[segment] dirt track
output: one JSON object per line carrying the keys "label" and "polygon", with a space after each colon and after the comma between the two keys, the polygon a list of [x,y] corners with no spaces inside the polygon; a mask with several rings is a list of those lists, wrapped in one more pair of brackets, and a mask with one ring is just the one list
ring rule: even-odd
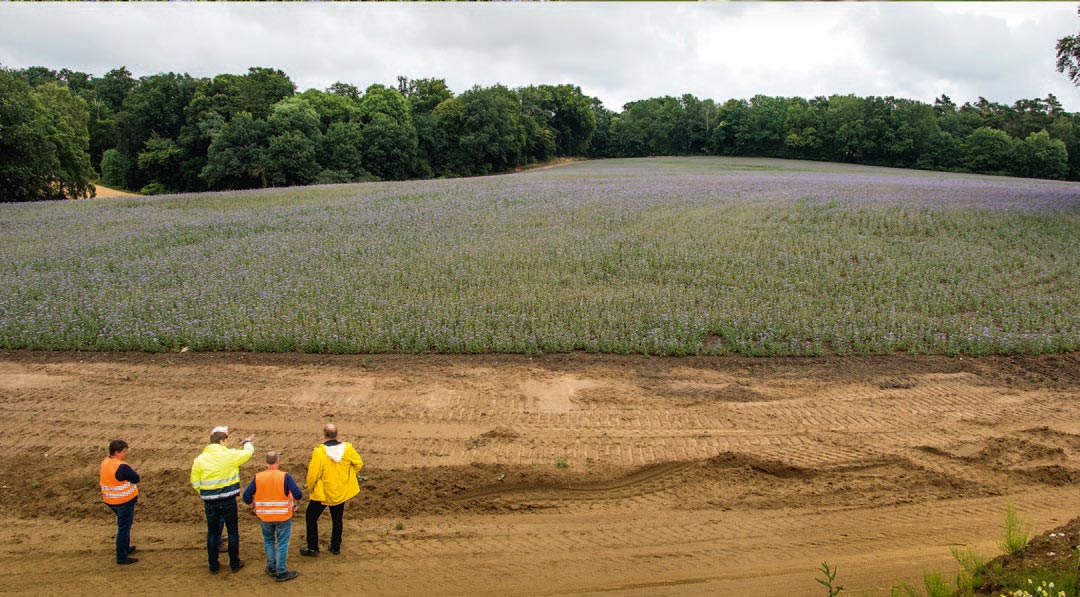
{"label": "dirt track", "polygon": [[95,197],[99,198],[122,197],[127,196],[136,197],[140,195],[106,187],[96,183],[95,185],[96,191]]}
{"label": "dirt track", "polygon": [[[353,356],[218,354],[101,354],[0,352],[0,559],[0,593],[105,594],[133,587],[137,593],[263,592],[270,589],[255,518],[241,517],[243,572],[212,577],[205,570],[203,511],[186,478],[213,424],[230,424],[236,438],[254,432],[258,450],[284,450],[284,467],[301,480],[323,423],[332,417],[366,460],[364,490],[348,507],[342,556],[298,557],[303,523],[295,525],[290,563],[302,576],[272,590],[292,594],[359,592],[371,595],[531,595],[602,593],[626,595],[821,595],[813,577],[822,559],[838,565],[845,594],[887,595],[890,585],[918,578],[925,569],[955,570],[948,547],[965,544],[993,556],[1006,501],[1012,500],[1040,531],[1080,514],[1080,355],[976,359],[908,357],[798,360],[571,355],[540,356]],[[105,443],[115,435],[131,442],[129,460],[144,477],[133,536],[141,563],[120,569],[111,563],[115,519],[99,502],[96,474]],[[241,470],[245,484],[260,467],[255,458]]]}

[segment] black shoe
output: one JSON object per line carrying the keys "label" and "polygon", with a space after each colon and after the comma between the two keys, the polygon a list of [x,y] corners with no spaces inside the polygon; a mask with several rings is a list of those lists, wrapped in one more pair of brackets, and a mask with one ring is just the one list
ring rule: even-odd
{"label": "black shoe", "polygon": [[126,565],[133,564],[139,561],[137,560],[139,559],[129,557],[125,558],[125,559],[117,561],[118,566],[119,565]]}
{"label": "black shoe", "polygon": [[241,561],[239,561],[236,566],[232,567],[231,568],[232,572],[237,572],[245,566],[245,562]]}
{"label": "black shoe", "polygon": [[209,571],[210,574],[215,575],[219,573],[219,568],[210,568]]}
{"label": "black shoe", "polygon": [[265,571],[269,576],[276,577],[277,575],[277,571],[269,567],[265,567]]}
{"label": "black shoe", "polygon": [[329,547],[329,552],[334,555],[340,555],[340,547]]}
{"label": "black shoe", "polygon": [[288,581],[294,579],[298,576],[298,571],[289,571],[284,573],[276,575],[276,582],[283,582]]}
{"label": "black shoe", "polygon": [[305,556],[313,557],[318,556],[320,550],[316,549],[313,550],[305,547],[300,549],[300,555]]}
{"label": "black shoe", "polygon": [[136,547],[134,546],[129,546],[128,551],[127,549],[128,556],[136,551]]}

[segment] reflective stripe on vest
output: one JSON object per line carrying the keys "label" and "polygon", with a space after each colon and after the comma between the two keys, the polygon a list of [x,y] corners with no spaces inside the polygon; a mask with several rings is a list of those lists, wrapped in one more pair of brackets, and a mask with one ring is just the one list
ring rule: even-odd
{"label": "reflective stripe on vest", "polygon": [[285,472],[280,470],[266,470],[256,474],[255,481],[256,489],[253,502],[254,510],[259,519],[265,522],[281,522],[291,519],[293,511],[294,501],[291,495],[285,491]]}
{"label": "reflective stripe on vest", "polygon": [[100,470],[99,485],[101,489],[104,503],[112,505],[123,505],[138,495],[138,486],[127,481],[119,481],[116,477],[116,473],[123,461],[108,456],[102,462]]}
{"label": "reflective stripe on vest", "polygon": [[226,479],[207,480],[197,481],[192,484],[195,489],[199,489],[203,486],[220,486],[229,485],[235,483],[239,484],[239,473],[237,469],[237,473]]}

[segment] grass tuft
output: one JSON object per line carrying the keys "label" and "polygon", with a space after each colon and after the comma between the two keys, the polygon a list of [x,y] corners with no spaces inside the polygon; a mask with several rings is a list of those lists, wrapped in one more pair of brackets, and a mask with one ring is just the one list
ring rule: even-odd
{"label": "grass tuft", "polygon": [[976,589],[986,583],[987,565],[984,558],[971,549],[960,549],[953,546],[951,553],[961,568],[961,572],[957,574],[956,581],[957,590],[964,595],[972,594]]}
{"label": "grass tuft", "polygon": [[1002,526],[1002,534],[999,542],[999,546],[1006,554],[1013,555],[1019,553],[1026,547],[1031,538],[1030,525],[1023,520],[1021,518],[1013,504],[1008,503],[1006,507],[1006,513],[1005,520]]}
{"label": "grass tuft", "polygon": [[908,583],[902,583],[892,589],[891,593],[892,597],[955,597],[956,591],[949,584],[941,573],[934,571],[926,571],[923,576],[923,589],[920,589]]}

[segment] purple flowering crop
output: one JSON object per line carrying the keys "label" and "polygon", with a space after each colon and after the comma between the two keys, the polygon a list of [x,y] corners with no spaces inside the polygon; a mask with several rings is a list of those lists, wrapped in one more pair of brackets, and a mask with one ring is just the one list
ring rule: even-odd
{"label": "purple flowering crop", "polygon": [[482,178],[345,185],[147,198],[0,205],[0,346],[5,348],[167,351],[175,349],[338,352],[557,352],[577,350],[620,353],[785,355],[918,353],[975,354],[1080,350],[1080,184],[769,159],[660,158],[583,162],[549,170]]}

